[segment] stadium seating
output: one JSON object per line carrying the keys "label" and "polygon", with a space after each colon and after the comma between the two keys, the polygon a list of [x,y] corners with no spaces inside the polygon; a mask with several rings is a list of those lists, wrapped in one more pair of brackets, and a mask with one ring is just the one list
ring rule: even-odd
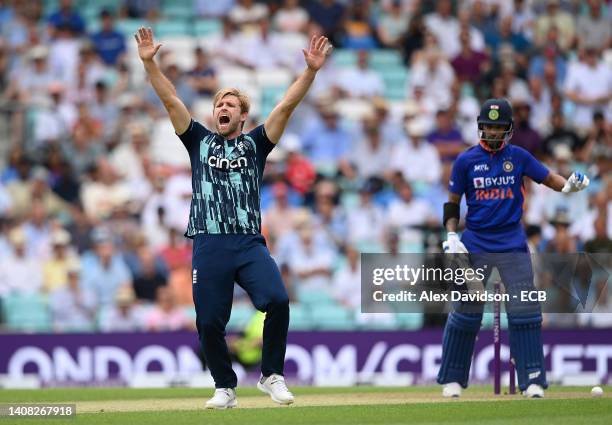
{"label": "stadium seating", "polygon": [[41,294],[24,295],[9,295],[4,299],[4,303],[7,328],[13,331],[36,332],[42,332],[51,330],[51,318],[48,309],[45,296]]}

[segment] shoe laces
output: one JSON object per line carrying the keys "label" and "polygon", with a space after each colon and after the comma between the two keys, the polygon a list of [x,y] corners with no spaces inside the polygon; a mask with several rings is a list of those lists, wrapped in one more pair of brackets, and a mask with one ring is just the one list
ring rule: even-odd
{"label": "shoe laces", "polygon": [[286,385],[285,381],[283,377],[279,375],[273,375],[271,380],[270,381],[270,385],[281,391],[287,392],[291,394]]}
{"label": "shoe laces", "polygon": [[227,395],[228,398],[232,398],[232,390],[228,388],[219,388],[215,390],[215,395],[218,393],[222,393],[226,395]]}

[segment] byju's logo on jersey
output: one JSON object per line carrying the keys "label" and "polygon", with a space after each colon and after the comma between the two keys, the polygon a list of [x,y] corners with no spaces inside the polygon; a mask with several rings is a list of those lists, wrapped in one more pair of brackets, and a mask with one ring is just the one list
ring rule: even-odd
{"label": "byju's logo on jersey", "polygon": [[484,177],[477,177],[473,179],[473,184],[476,189],[488,187],[493,187],[506,186],[515,184],[515,178],[512,174],[511,176]]}
{"label": "byju's logo on jersey", "polygon": [[478,164],[474,166],[474,172],[484,172],[489,171],[489,167],[488,164]]}
{"label": "byju's logo on jersey", "polygon": [[241,168],[246,167],[248,163],[247,158],[243,156],[234,159],[230,159],[214,156],[215,155],[208,157],[208,165],[214,168],[225,170],[233,170]]}
{"label": "byju's logo on jersey", "polygon": [[474,186],[477,189],[486,187],[485,186],[484,179],[483,177],[473,178]]}

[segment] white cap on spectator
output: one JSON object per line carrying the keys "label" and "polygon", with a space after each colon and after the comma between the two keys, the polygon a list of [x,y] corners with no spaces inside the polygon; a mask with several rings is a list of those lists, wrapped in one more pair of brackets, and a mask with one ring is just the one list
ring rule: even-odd
{"label": "white cap on spectator", "polygon": [[51,239],[52,245],[54,245],[65,246],[69,244],[71,240],[71,236],[70,235],[66,230],[62,229],[57,229],[52,232]]}
{"label": "white cap on spectator", "polygon": [[48,48],[42,45],[37,45],[29,50],[28,55],[32,60],[46,58],[48,55]]}
{"label": "white cap on spectator", "polygon": [[563,161],[567,161],[571,160],[572,156],[572,154],[571,150],[567,145],[563,144],[558,144],[560,145],[555,146],[553,150],[553,153],[556,160]]}
{"label": "white cap on spectator", "polygon": [[409,136],[419,138],[423,137],[428,134],[429,129],[427,124],[425,120],[421,118],[414,118],[416,119],[409,120],[406,124],[406,130]]}
{"label": "white cap on spectator", "polygon": [[26,240],[26,236],[24,231],[22,227],[17,227],[13,229],[12,229],[9,234],[9,240],[13,245],[18,246],[22,246],[25,244]]}
{"label": "white cap on spectator", "polygon": [[301,150],[301,141],[298,135],[291,133],[286,133],[281,139],[280,144],[286,152],[296,152]]}

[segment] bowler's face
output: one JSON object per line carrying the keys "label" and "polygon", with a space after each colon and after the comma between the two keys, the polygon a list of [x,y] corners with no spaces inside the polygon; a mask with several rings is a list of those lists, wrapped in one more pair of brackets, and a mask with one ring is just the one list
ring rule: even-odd
{"label": "bowler's face", "polygon": [[237,131],[242,121],[246,120],[247,113],[241,113],[240,104],[238,98],[232,95],[227,95],[219,100],[215,106],[214,113],[215,124],[217,133],[225,137],[232,134]]}

